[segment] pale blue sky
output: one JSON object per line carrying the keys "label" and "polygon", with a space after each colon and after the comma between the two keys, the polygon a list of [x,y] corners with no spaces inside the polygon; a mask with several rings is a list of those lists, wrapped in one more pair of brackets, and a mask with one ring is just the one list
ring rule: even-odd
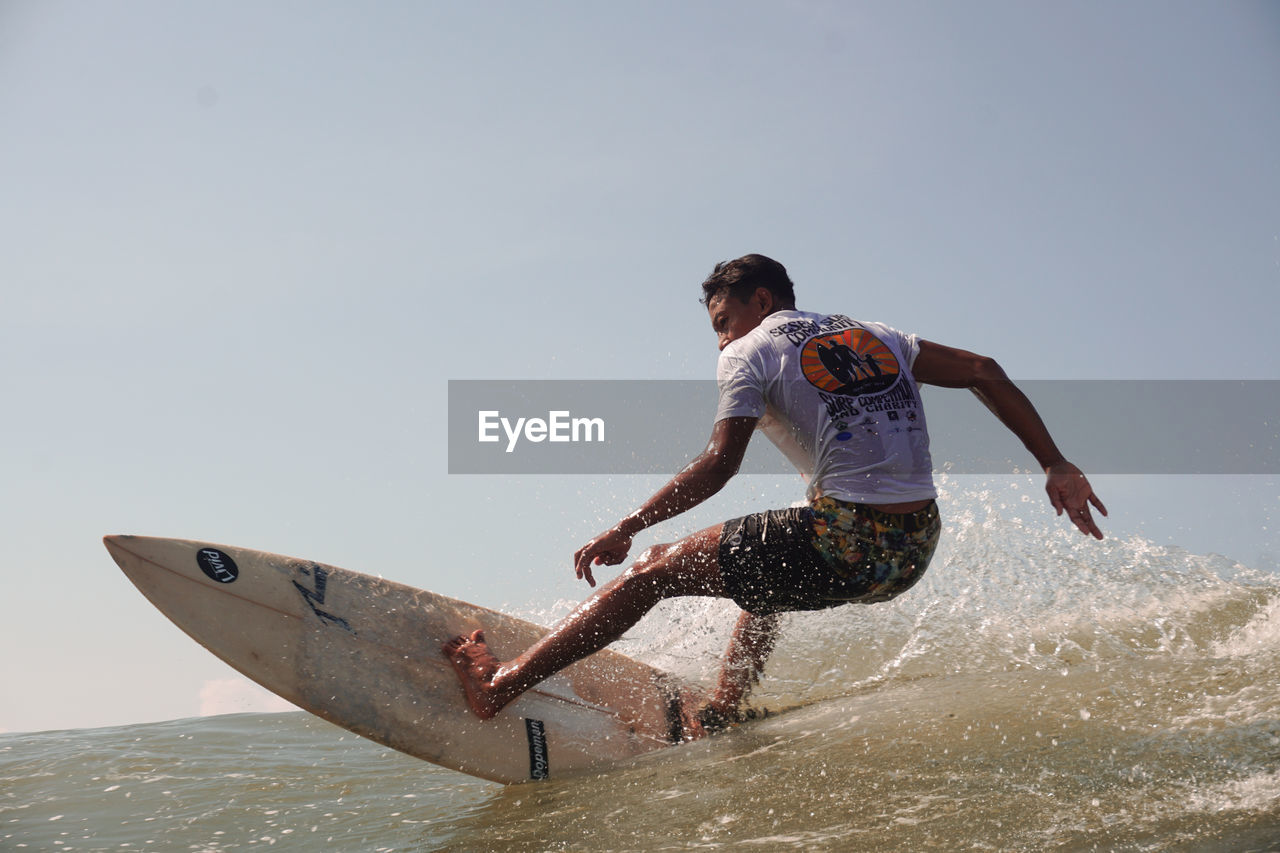
{"label": "pale blue sky", "polygon": [[[697,286],[716,261],[759,250],[789,266],[803,307],[847,313],[997,356],[1015,378],[1280,378],[1274,319],[1280,312],[1280,8],[1271,2],[641,3],[68,2],[12,0],[0,6],[0,393],[4,414],[0,499],[8,534],[0,730],[124,723],[197,714],[199,689],[229,672],[159,616],[113,566],[98,539],[109,531],[207,538],[331,562],[489,604],[529,608],[585,594],[571,579],[571,551],[659,485],[652,478],[449,477],[443,425],[448,378],[708,378],[717,355]],[[1274,478],[1114,478],[1108,530],[1254,561],[1278,551]],[[667,536],[798,495],[791,485],[752,477],[664,531]],[[636,412],[655,424],[681,413]]]}

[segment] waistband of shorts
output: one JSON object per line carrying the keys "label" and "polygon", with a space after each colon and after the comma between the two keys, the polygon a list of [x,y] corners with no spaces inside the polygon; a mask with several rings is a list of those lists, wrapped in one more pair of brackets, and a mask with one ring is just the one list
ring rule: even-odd
{"label": "waistband of shorts", "polygon": [[834,510],[849,512],[886,526],[900,529],[907,533],[914,533],[927,528],[937,521],[939,513],[936,500],[930,500],[928,504],[916,511],[905,513],[891,513],[873,507],[867,504],[844,501],[827,495],[813,499],[810,503],[811,508],[817,510],[820,503],[830,504]]}

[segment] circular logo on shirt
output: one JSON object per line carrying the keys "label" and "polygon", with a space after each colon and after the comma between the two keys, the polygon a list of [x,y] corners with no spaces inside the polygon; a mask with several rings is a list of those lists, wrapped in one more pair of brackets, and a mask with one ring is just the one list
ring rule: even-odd
{"label": "circular logo on shirt", "polygon": [[823,391],[846,395],[877,394],[890,388],[897,380],[900,369],[897,359],[885,344],[867,330],[855,328],[813,337],[804,344],[801,353],[801,368],[808,381]]}

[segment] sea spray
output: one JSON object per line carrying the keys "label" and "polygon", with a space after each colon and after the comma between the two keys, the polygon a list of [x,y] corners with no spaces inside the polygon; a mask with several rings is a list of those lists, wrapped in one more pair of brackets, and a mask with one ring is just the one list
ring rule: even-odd
{"label": "sea spray", "polygon": [[[967,493],[950,498],[943,544],[926,579],[897,601],[786,617],[779,646],[751,700],[761,706],[807,705],[714,738],[652,755],[598,776],[503,788],[400,755],[302,713],[228,716],[92,730],[0,735],[0,849],[118,850],[131,849],[548,850],[753,849],[918,851],[959,849],[1226,851],[1274,849],[1280,826],[1280,580],[1273,573],[1133,537],[1087,540],[1026,503]],[[736,614],[732,605],[705,598],[667,602],[623,639],[620,650],[710,686]],[[574,604],[566,601],[551,613],[525,614],[550,623]]]}

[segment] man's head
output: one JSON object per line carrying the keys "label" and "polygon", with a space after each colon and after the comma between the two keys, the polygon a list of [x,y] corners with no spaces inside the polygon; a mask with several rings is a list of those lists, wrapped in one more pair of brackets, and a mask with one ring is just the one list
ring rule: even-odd
{"label": "man's head", "polygon": [[771,291],[775,310],[786,310],[795,308],[794,286],[782,264],[768,257],[758,254],[748,254],[737,259],[718,263],[711,274],[702,284],[703,296],[701,303],[709,306],[712,300],[723,293],[731,295],[745,303],[759,286]]}
{"label": "man's head", "polygon": [[764,317],[776,311],[794,309],[794,287],[783,265],[763,255],[749,254],[735,260],[719,263],[702,284],[703,296],[701,302],[706,306],[721,349],[758,326]]}

